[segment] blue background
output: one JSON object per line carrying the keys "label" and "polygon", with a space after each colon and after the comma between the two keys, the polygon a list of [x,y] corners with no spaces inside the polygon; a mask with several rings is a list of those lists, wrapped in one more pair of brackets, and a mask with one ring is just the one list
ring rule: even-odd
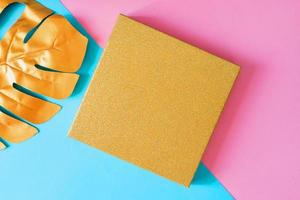
{"label": "blue background", "polygon": [[[107,200],[118,199],[132,200],[135,199],[152,199],[170,199],[175,200],[202,199],[206,200],[223,199],[233,199],[230,195],[208,170],[203,164],[200,164],[190,189],[167,180],[140,168],[111,156],[68,137],[67,134],[92,75],[102,54],[102,50],[96,43],[84,30],[58,0],[41,0],[39,1],[59,14],[66,16],[71,23],[85,35],[89,38],[88,50],[85,59],[79,72],[81,77],[72,96],[65,100],[57,100],[46,98],[50,101],[60,104],[63,108],[61,112],[48,122],[37,127],[40,131],[38,135],[23,143],[19,144],[10,144],[9,148],[0,152],[0,199],[19,200],[30,200],[101,199]],[[9,27],[17,18],[21,14],[24,7],[23,5],[17,5],[12,7],[7,11],[0,16],[0,38]]]}

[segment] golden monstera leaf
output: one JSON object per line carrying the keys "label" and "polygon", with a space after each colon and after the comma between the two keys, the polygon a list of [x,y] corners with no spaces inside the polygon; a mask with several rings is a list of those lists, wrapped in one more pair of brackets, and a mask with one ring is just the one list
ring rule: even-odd
{"label": "golden monstera leaf", "polygon": [[[31,91],[47,96],[58,99],[65,98],[71,95],[79,77],[75,72],[79,69],[84,58],[87,44],[87,39],[82,35],[62,16],[55,14],[50,10],[33,0],[0,0],[0,13],[12,3],[22,3],[26,6],[21,16],[0,41],[0,106],[6,110],[29,122],[38,124],[47,121],[60,110],[60,106],[35,97],[16,89],[15,85],[21,86]],[[0,137],[9,142],[13,142],[17,143],[31,137],[37,133],[37,129],[22,120],[10,116],[0,111]],[[33,33],[29,40],[27,40],[28,33]],[[0,148],[5,147],[0,141]]]}

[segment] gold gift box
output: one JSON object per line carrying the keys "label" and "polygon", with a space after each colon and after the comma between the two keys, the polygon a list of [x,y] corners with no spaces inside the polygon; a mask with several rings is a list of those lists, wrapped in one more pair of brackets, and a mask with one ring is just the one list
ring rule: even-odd
{"label": "gold gift box", "polygon": [[74,138],[115,156],[174,181],[186,186],[190,184],[228,96],[239,71],[239,67],[231,63],[147,26],[120,14],[98,68],[91,83],[69,135]]}

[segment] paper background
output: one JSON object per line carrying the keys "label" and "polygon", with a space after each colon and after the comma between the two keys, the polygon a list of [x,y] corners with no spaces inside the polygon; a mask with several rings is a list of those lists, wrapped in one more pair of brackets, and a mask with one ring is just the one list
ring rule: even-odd
{"label": "paper background", "polygon": [[112,0],[62,0],[100,44],[104,45],[116,17],[121,12],[136,19],[231,61],[241,66],[241,71],[233,91],[206,153],[204,161],[208,167],[237,199],[273,199],[300,199],[300,150],[299,146],[300,136],[300,77],[300,0],[229,0],[225,1],[215,0],[128,0],[124,1]]}
{"label": "paper background", "polygon": [[[91,41],[88,47],[88,54],[80,71],[81,77],[77,86],[75,92],[71,98],[61,101],[51,100],[63,106],[62,111],[50,121],[38,127],[41,130],[39,134],[26,142],[19,144],[13,144],[7,149],[0,153],[0,199],[19,200],[64,200],[68,199],[72,200],[93,199],[122,199],[126,200],[139,199],[151,200],[156,199],[207,199],[211,200],[226,199],[233,199],[230,195],[210,173],[202,164],[198,170],[192,185],[189,189],[155,175],[90,147],[73,139],[67,137],[67,133],[78,107],[85,90],[88,82],[97,63],[102,50],[97,46],[95,42]],[[57,0],[42,0],[44,4],[67,16],[78,28],[79,26]]]}

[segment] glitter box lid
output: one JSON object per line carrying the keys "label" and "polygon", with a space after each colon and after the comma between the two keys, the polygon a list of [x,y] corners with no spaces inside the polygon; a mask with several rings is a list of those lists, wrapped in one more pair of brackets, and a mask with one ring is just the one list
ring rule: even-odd
{"label": "glitter box lid", "polygon": [[69,135],[79,140],[103,151],[186,186],[190,184],[228,96],[239,71],[239,67],[229,62],[170,36],[122,15],[120,15],[90,86]]}

